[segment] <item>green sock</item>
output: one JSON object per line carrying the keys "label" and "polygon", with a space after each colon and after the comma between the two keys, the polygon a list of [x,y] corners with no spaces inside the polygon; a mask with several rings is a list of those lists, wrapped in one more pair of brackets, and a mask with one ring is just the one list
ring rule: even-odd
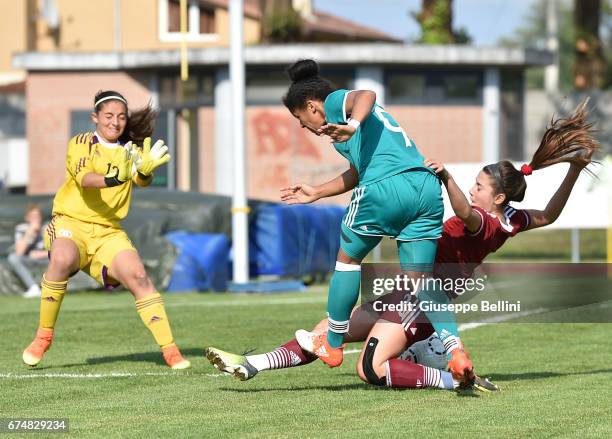
{"label": "green sock", "polygon": [[327,307],[329,328],[327,338],[329,345],[335,348],[342,346],[344,334],[348,332],[348,328],[351,312],[359,297],[360,285],[360,265],[345,264],[337,262],[335,271],[330,282]]}
{"label": "green sock", "polygon": [[[424,313],[430,321],[434,329],[443,343],[447,352],[450,352],[459,346],[458,328],[455,313],[448,311],[425,311]],[[418,298],[420,302],[430,302],[433,304],[440,304],[447,305],[452,303],[445,293],[434,288],[426,289],[421,290],[418,294]],[[432,305],[426,308],[431,309]]]}
{"label": "green sock", "polygon": [[[437,248],[437,240],[431,240],[427,239],[425,240],[402,242],[398,241],[398,245],[399,257],[402,270],[424,273],[432,271]],[[424,312],[440,338],[443,342],[447,352],[450,352],[460,346],[460,341],[458,335],[458,330],[455,313],[449,311],[432,311]],[[444,291],[436,289],[432,286],[418,291],[418,297],[421,302],[431,302],[434,304],[441,304],[448,305],[450,300]]]}

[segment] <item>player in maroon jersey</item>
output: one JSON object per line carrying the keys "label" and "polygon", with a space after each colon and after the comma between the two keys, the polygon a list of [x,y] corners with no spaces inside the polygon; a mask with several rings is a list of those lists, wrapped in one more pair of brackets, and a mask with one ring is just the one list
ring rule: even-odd
{"label": "player in maroon jersey", "polygon": [[[599,145],[592,137],[592,124],[588,123],[585,102],[568,118],[554,121],[544,134],[540,145],[529,165],[523,165],[519,171],[507,160],[483,167],[479,173],[467,199],[443,164],[435,160],[429,160],[425,163],[434,169],[446,187],[452,207],[456,215],[445,222],[442,236],[439,242],[434,272],[441,277],[469,277],[486,256],[500,248],[506,240],[520,232],[548,225],[558,218],[580,173],[590,161],[593,152]],[[355,309],[351,317],[347,342],[367,341],[357,364],[357,371],[362,380],[375,385],[404,388],[435,387],[454,389],[463,381],[477,379],[477,383],[486,387],[487,383],[474,376],[471,363],[457,337],[446,337],[445,346],[452,356],[449,366],[451,373],[425,366],[400,358],[406,348],[430,336],[435,330],[420,311],[401,315],[397,312],[387,312],[379,317],[367,304]],[[207,357],[215,366],[243,380],[252,378],[260,370],[286,368],[310,363],[316,358],[302,341],[312,334],[326,332],[328,323],[325,318],[309,333],[296,335],[300,343],[294,339],[267,353],[255,355],[235,355],[213,348],[207,348]],[[507,203],[513,201],[522,202],[526,188],[525,178],[531,172],[561,162],[570,162],[568,173],[544,210],[516,210]],[[407,300],[415,300],[413,295],[407,294]],[[453,352],[464,353],[456,357]]]}

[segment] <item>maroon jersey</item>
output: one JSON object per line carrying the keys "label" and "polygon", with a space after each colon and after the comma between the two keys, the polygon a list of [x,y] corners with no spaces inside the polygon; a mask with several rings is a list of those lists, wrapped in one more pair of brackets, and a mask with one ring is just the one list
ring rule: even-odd
{"label": "maroon jersey", "polygon": [[496,216],[477,206],[472,206],[476,213],[481,216],[481,227],[473,234],[469,233],[463,221],[455,215],[444,223],[443,233],[438,243],[436,258],[436,273],[444,277],[455,276],[470,277],[477,266],[483,261],[486,256],[500,248],[507,239],[528,228],[530,221],[529,213],[524,210],[517,210],[509,206],[504,208],[504,223]]}

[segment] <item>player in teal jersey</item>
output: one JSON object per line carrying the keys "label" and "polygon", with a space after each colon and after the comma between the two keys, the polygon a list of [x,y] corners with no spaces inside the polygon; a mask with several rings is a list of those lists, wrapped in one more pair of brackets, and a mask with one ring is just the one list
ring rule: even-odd
{"label": "player in teal jersey", "polygon": [[283,100],[285,105],[302,126],[317,135],[328,135],[332,140],[335,149],[350,162],[349,169],[331,181],[318,186],[299,184],[281,189],[281,199],[289,204],[308,203],[354,189],[352,199],[342,220],[340,246],[335,269],[330,283],[327,308],[329,331],[314,340],[302,340],[305,349],[312,351],[331,367],[341,365],[343,356],[343,337],[348,331],[350,313],[359,296],[361,260],[379,243],[383,236],[396,238],[401,267],[416,276],[431,275],[437,243],[442,231],[443,207],[440,182],[433,170],[425,166],[423,158],[412,141],[390,115],[375,102],[375,92],[363,90],[335,90],[329,82],[318,75],[319,66],[314,60],[300,60],[287,69],[293,82]]}
{"label": "player in teal jersey", "polygon": [[[512,163],[505,160],[485,166],[477,175],[468,200],[444,165],[434,160],[424,161],[439,174],[444,182],[455,215],[445,222],[443,235],[439,242],[436,258],[435,277],[448,280],[470,279],[475,269],[488,255],[497,250],[510,238],[521,232],[545,226],[556,221],[566,204],[579,175],[591,161],[591,155],[601,147],[593,135],[592,125],[587,118],[588,113],[585,100],[570,117],[552,121],[530,163],[516,169]],[[366,341],[357,364],[357,371],[362,380],[371,384],[399,388],[439,387],[451,390],[471,383],[477,390],[492,391],[499,390],[488,381],[473,375],[471,363],[462,361],[467,358],[456,353],[464,354],[460,341],[450,352],[448,344],[453,340],[446,339],[443,349],[448,355],[442,357],[442,351],[434,348],[436,337],[431,335],[436,323],[424,319],[419,309],[406,312],[399,308],[376,313],[377,303],[400,304],[406,300],[410,302],[414,299],[400,290],[354,309],[347,341]],[[328,322],[325,318],[308,334],[302,330],[292,339],[272,351],[261,354],[237,355],[211,347],[206,350],[207,357],[215,367],[243,380],[251,379],[262,370],[280,369],[304,365],[316,360],[296,341],[305,336],[314,339],[317,335],[328,331]],[[532,172],[562,162],[570,163],[567,174],[546,206],[543,210],[515,210],[509,203],[522,201],[527,187],[526,176]],[[450,319],[456,327],[455,315],[451,312],[446,315],[440,314],[441,320]],[[460,291],[448,292],[448,303],[460,295]],[[448,365],[451,374],[445,371],[446,361],[450,357]]]}

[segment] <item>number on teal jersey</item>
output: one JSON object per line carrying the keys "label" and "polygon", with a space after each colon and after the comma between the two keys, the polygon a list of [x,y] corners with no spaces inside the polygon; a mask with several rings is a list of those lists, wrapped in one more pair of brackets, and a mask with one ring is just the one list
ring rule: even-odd
{"label": "number on teal jersey", "polygon": [[[378,119],[382,121],[385,127],[386,128],[394,132],[400,132],[404,138],[406,143],[405,147],[411,147],[415,146],[411,139],[407,135],[403,129],[399,126],[393,126],[390,121],[390,115],[380,106],[376,105],[374,109],[374,113]],[[388,117],[385,117],[385,113]]]}
{"label": "number on teal jersey", "polygon": [[[423,159],[415,144],[393,117],[380,106],[376,105],[372,108],[370,116],[365,119],[350,139],[343,143],[334,143],[334,148],[356,168],[359,174],[359,185],[367,185],[398,174],[407,170],[419,168],[434,172],[424,166]],[[329,95],[324,102],[324,107],[327,123],[336,124],[345,124],[350,114],[346,114],[346,100],[349,90],[337,90]]]}

